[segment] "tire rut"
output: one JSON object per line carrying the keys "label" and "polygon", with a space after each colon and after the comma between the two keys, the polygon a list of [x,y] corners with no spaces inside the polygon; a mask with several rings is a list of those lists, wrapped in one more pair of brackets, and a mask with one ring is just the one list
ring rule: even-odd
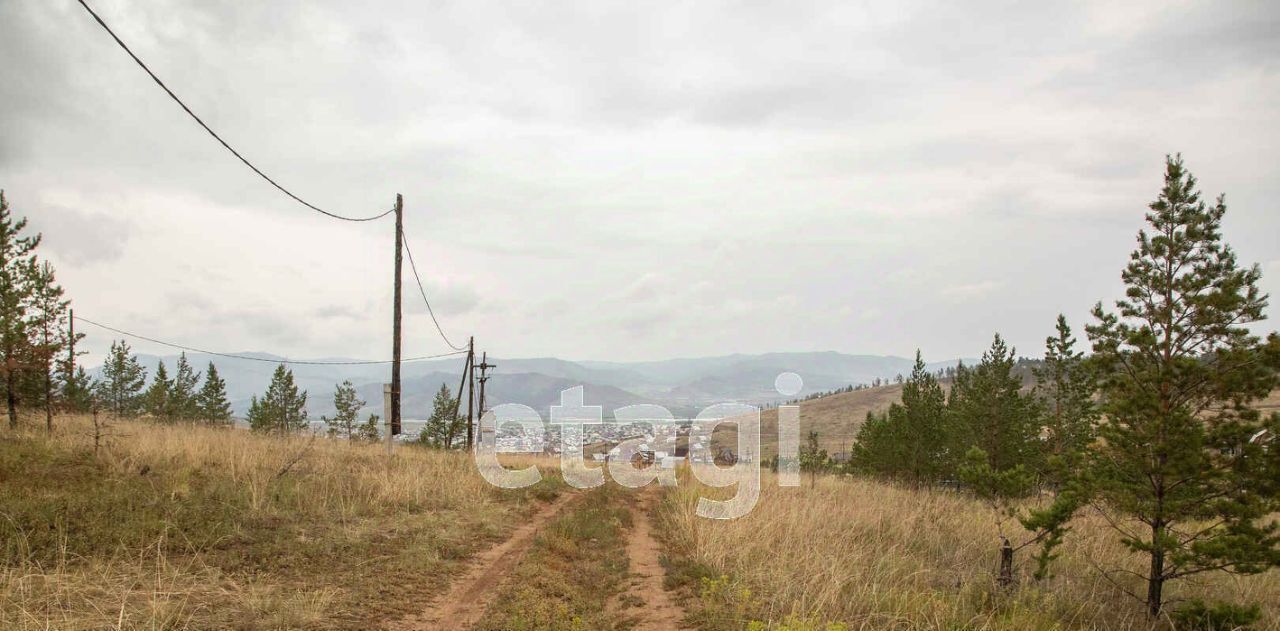
{"label": "tire rut", "polygon": [[496,595],[503,582],[527,552],[540,528],[574,500],[577,494],[565,492],[553,502],[543,507],[520,526],[504,541],[480,553],[468,563],[468,569],[451,583],[448,593],[437,599],[422,612],[399,620],[387,626],[390,631],[419,631],[439,629],[468,629],[480,621],[487,607]]}
{"label": "tire rut", "polygon": [[[629,533],[626,547],[632,579],[627,590],[616,601],[616,611],[622,616],[634,619],[636,623],[631,631],[663,631],[692,629],[684,623],[685,611],[663,586],[665,571],[660,561],[661,547],[653,535],[653,527],[650,515],[651,508],[660,499],[661,491],[655,487],[642,491],[638,500],[639,506],[632,508],[633,525]],[[628,608],[626,603],[640,603]]]}

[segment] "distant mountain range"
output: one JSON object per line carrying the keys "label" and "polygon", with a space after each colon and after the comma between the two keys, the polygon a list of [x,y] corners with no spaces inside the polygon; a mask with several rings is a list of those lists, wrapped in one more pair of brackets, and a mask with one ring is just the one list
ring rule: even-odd
{"label": "distant mountain range", "polygon": [[[774,380],[781,372],[795,372],[804,379],[804,388],[796,397],[879,380],[887,380],[910,371],[913,361],[904,357],[842,354],[835,352],[740,354],[641,362],[571,361],[554,358],[488,358],[497,366],[485,389],[489,404],[524,403],[547,416],[549,406],[558,404],[561,390],[582,385],[586,405],[603,405],[605,416],[610,418],[613,409],[631,404],[654,403],[665,406],[678,416],[688,416],[713,403],[733,401],[761,404],[789,399],[774,390]],[[348,379],[355,385],[369,412],[382,412],[382,384],[390,380],[388,365],[294,365],[290,366],[300,388],[309,391],[308,410],[310,418],[333,414],[332,395],[335,384]],[[251,395],[263,393],[280,357],[259,353],[239,353],[258,360],[224,358],[195,353],[186,357],[201,372],[211,360],[227,383],[228,396],[237,415],[246,413]],[[407,420],[427,417],[434,393],[445,383],[455,393],[461,379],[463,357],[405,363],[402,369],[403,404]],[[138,360],[153,374],[158,361],[163,361],[171,375],[178,356],[140,355]],[[929,364],[932,370],[955,365],[959,359]],[[343,361],[343,358],[325,358],[320,361]]]}

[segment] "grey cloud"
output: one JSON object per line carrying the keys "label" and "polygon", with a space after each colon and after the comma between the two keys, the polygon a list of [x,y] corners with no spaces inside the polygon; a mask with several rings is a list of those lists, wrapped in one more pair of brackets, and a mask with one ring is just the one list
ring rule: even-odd
{"label": "grey cloud", "polygon": [[308,335],[302,330],[297,319],[271,311],[257,310],[233,309],[226,312],[221,319],[242,328],[254,339],[265,340],[275,346],[289,348],[310,340]]}
{"label": "grey cloud", "polygon": [[87,265],[111,262],[119,258],[128,245],[130,236],[136,228],[130,221],[81,209],[57,205],[33,204],[11,198],[10,203],[14,211],[28,216],[30,229],[43,234],[42,247],[57,256],[59,260],[75,265]]}
{"label": "grey cloud", "polygon": [[904,93],[895,82],[834,75],[814,77],[806,82],[781,81],[777,83],[711,92],[691,111],[691,118],[697,122],[735,127],[780,124],[815,127],[824,124],[879,119],[889,115],[888,103],[897,101]]}
{"label": "grey cloud", "polygon": [[[455,283],[441,284],[426,281],[424,284],[432,309],[437,316],[455,316],[470,313],[482,303],[479,294],[472,286]],[[406,312],[419,315],[427,313],[427,308],[416,285],[411,278],[406,280],[405,290]]]}
{"label": "grey cloud", "polygon": [[[196,339],[215,339],[229,337],[243,336],[254,341],[255,346],[234,348],[231,352],[248,351],[269,352],[286,356],[306,356],[308,347],[314,348],[321,342],[311,329],[311,323],[305,318],[267,308],[246,308],[218,302],[205,302],[200,310],[200,315],[185,325]],[[228,348],[215,348],[210,350],[228,351]],[[157,322],[157,326],[166,326]]]}
{"label": "grey cloud", "polygon": [[953,285],[943,288],[940,293],[944,298],[965,301],[983,297],[1001,288],[1003,284],[999,281],[989,280]]}
{"label": "grey cloud", "polygon": [[1221,80],[1236,72],[1274,72],[1280,62],[1280,5],[1264,2],[1194,4],[1169,8],[1149,15],[1151,22],[1131,35],[1115,41],[1099,41],[1095,61],[1086,68],[1064,70],[1045,80],[1045,86],[1055,94],[1083,102],[1114,101],[1119,102],[1136,94],[1156,96],[1155,92],[1170,89],[1187,89]]}
{"label": "grey cloud", "polygon": [[352,320],[368,316],[366,312],[348,305],[337,304],[335,305],[327,305],[314,310],[313,315],[318,318],[323,319],[347,319]]}
{"label": "grey cloud", "polygon": [[[1225,190],[1232,205],[1227,235],[1247,260],[1277,261],[1274,154],[1280,5],[1256,2],[1125,3],[765,2],[633,3],[382,2],[373,7],[335,0],[256,3],[162,0],[94,3],[137,51],[215,128],[280,182],[332,211],[362,215],[386,208],[398,191],[406,196],[408,232],[431,298],[449,333],[472,332],[503,355],[566,354],[565,348],[608,348],[620,358],[696,352],[773,351],[808,340],[852,352],[973,356],[997,328],[1026,348],[1037,347],[1059,310],[1079,321],[1090,304],[1111,294],[1167,151],[1183,150],[1210,195]],[[0,2],[0,185],[39,230],[85,313],[188,341],[289,354],[317,348],[336,355],[381,357],[387,329],[387,225],[335,226],[260,182],[188,120],[71,0]],[[405,298],[416,331],[430,325],[410,283]],[[980,296],[985,279],[1018,291],[1016,305],[995,288]],[[186,285],[189,296],[157,297],[155,288]],[[128,309],[143,304],[160,315],[148,319]]]}

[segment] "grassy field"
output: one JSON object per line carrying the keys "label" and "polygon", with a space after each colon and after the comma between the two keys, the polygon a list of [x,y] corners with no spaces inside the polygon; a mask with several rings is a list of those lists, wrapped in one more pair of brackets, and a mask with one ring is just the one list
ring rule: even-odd
{"label": "grassy field", "polygon": [[583,629],[602,630],[629,627],[629,621],[609,610],[608,601],[621,591],[627,575],[628,563],[624,546],[626,529],[631,528],[631,515],[627,506],[635,494],[612,484],[607,484],[587,492],[537,536],[533,545],[496,598],[477,629],[487,631],[575,630]]}
{"label": "grassy field", "polygon": [[[382,445],[352,444],[323,438],[262,436],[239,430],[119,421],[105,446],[95,454],[85,418],[62,418],[52,438],[37,430],[0,433],[0,629],[368,629],[416,613],[465,569],[468,557],[500,540],[566,489],[550,459],[515,456],[511,464],[544,464],[544,482],[527,490],[505,491],[486,485],[467,456],[402,446],[389,461]],[[736,521],[715,521],[694,516],[696,497],[725,494],[693,485],[686,474],[654,509],[670,585],[686,593],[690,621],[703,629],[825,629],[833,622],[850,629],[1150,629],[1141,606],[1100,575],[1094,564],[1139,570],[1139,560],[1125,552],[1099,518],[1086,514],[1068,539],[1052,579],[1038,583],[1030,577],[1032,561],[1020,553],[1016,588],[1006,591],[993,584],[998,542],[995,514],[985,505],[956,492],[902,488],[850,477],[820,476],[815,487],[780,488],[767,472],[755,511]],[[486,612],[483,629],[574,629],[627,628],[616,602],[629,578],[626,548],[636,496],[612,482],[572,499],[539,533]],[[1264,605],[1263,629],[1280,629],[1280,572],[1248,577],[1214,574],[1172,585],[1172,598],[1196,597]],[[622,613],[640,612],[645,603],[623,603]]]}
{"label": "grassy field", "polygon": [[541,501],[552,500],[564,485],[554,476],[524,491],[504,491],[486,485],[467,456],[401,446],[389,461],[382,445],[360,445],[320,438],[259,436],[239,430],[117,421],[112,439],[95,455],[85,418],[60,418],[52,438],[36,431],[0,434],[0,629],[206,628],[257,629],[364,629],[415,611],[459,570],[461,559],[501,538]]}
{"label": "grassy field", "polygon": [[[656,516],[668,551],[668,581],[691,595],[691,619],[702,629],[740,629],[754,621],[765,622],[764,628],[825,629],[834,622],[841,629],[1150,629],[1141,605],[1103,578],[1093,565],[1141,570],[1140,560],[1124,551],[1101,519],[1088,514],[1076,526],[1053,569],[1055,576],[1040,584],[1030,577],[1034,565],[1024,550],[1017,560],[1017,587],[1006,593],[994,584],[999,545],[994,513],[985,505],[954,492],[907,489],[849,477],[821,476],[815,488],[779,488],[767,472],[758,506],[746,517],[730,521],[706,520],[693,515],[697,496],[715,494],[684,481],[667,495]],[[1264,605],[1264,619],[1256,628],[1280,630],[1280,570],[1247,578],[1219,573],[1174,583],[1172,598],[1197,597]],[[1135,580],[1119,576],[1121,584],[1133,590]],[[1015,523],[1008,532],[1021,534]]]}

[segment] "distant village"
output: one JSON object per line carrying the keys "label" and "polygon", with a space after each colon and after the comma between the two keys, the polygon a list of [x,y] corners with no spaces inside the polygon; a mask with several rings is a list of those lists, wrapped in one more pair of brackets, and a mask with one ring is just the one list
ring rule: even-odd
{"label": "distant village", "polygon": [[[708,436],[690,436],[693,419],[678,419],[635,422],[608,422],[584,425],[582,429],[583,458],[596,462],[619,457],[622,451],[620,443],[630,440],[641,440],[636,450],[638,456],[665,469],[672,469],[683,462],[712,463],[718,454],[712,452]],[[505,425],[499,429],[496,439],[497,453],[529,453],[559,456],[562,450],[561,425],[547,424],[542,437],[526,433],[519,426]],[[694,454],[691,459],[689,452],[692,444]]]}

